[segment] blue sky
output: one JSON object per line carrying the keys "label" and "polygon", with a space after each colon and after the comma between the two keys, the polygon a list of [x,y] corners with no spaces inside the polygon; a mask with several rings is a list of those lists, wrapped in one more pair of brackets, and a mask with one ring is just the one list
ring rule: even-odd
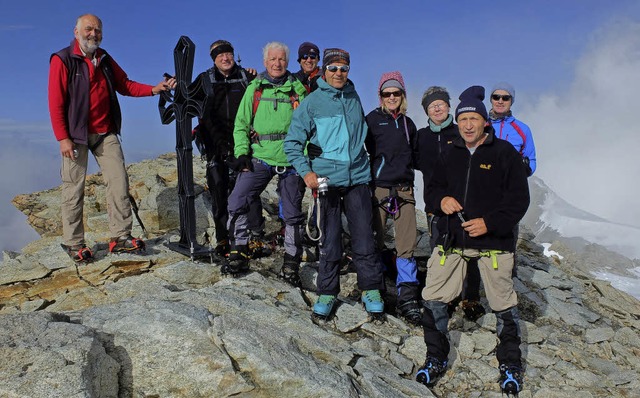
{"label": "blue sky", "polygon": [[[261,48],[266,42],[276,40],[289,44],[295,57],[288,69],[296,72],[295,54],[301,41],[314,41],[320,48],[341,47],[351,52],[352,68],[351,75],[367,113],[377,105],[376,89],[381,73],[392,70],[402,71],[409,92],[409,114],[420,128],[427,122],[419,103],[422,92],[430,85],[446,86],[454,99],[469,85],[491,86],[501,80],[510,82],[517,90],[514,114],[531,126],[538,149],[538,176],[572,204],[615,221],[639,225],[640,215],[629,180],[635,182],[640,171],[632,152],[638,128],[631,105],[640,89],[640,2],[628,0],[610,1],[580,0],[558,1],[412,1],[346,0],[339,2],[231,2],[125,1],[83,2],[66,0],[21,2],[4,0],[0,17],[0,46],[4,55],[0,67],[0,135],[4,138],[0,153],[0,249],[18,250],[37,235],[25,225],[25,219],[9,202],[14,195],[54,187],[60,183],[58,146],[51,131],[47,105],[47,79],[49,55],[70,43],[76,16],[90,11],[103,19],[103,45],[134,80],[155,85],[165,71],[173,73],[172,51],[180,35],[189,36],[196,45],[194,76],[211,65],[207,46],[221,37],[232,42],[244,66],[262,69]],[[120,98],[123,109],[123,145],[127,162],[134,162],[174,150],[174,126],[161,126],[155,98]]]}

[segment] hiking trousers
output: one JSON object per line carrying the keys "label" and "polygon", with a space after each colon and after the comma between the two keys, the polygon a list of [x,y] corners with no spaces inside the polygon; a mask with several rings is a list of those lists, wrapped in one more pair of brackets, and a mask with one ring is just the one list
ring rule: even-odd
{"label": "hiking trousers", "polygon": [[260,159],[252,158],[253,171],[240,172],[237,178],[235,186],[229,198],[228,208],[229,212],[229,232],[233,238],[232,247],[247,245],[250,237],[249,227],[253,221],[249,221],[251,204],[260,201],[260,195],[274,176],[278,176],[277,192],[282,203],[282,213],[285,224],[285,240],[284,244],[285,252],[291,256],[299,259],[302,254],[302,240],[304,217],[302,210],[302,201],[305,188],[305,184],[303,180],[292,167],[280,167],[270,166]]}
{"label": "hiking trousers", "polygon": [[351,239],[352,258],[356,269],[358,287],[362,290],[383,289],[383,267],[379,256],[376,252],[372,227],[372,200],[369,186],[364,184],[351,187],[341,188],[330,188],[328,192],[320,198],[320,210],[319,215],[322,234],[320,250],[319,268],[317,278],[317,294],[337,295],[340,291],[340,262],[343,256],[342,235],[342,212],[343,206]]}
{"label": "hiking trousers", "polygon": [[396,247],[397,257],[408,259],[412,258],[417,244],[417,232],[414,191],[412,187],[409,187],[404,190],[397,189],[397,194],[399,198],[398,202],[399,206],[396,214],[390,214],[380,206],[381,201],[390,195],[390,188],[376,187],[374,194],[374,227],[376,234],[376,246],[379,251],[383,250],[385,246],[384,240],[386,227],[387,217],[391,217],[394,223],[395,249]]}
{"label": "hiking trousers", "polygon": [[[118,135],[114,134],[108,134],[93,152],[95,158],[101,171],[106,187],[107,212],[108,216],[110,237],[115,238],[131,234],[132,225],[132,211],[129,199],[129,183],[122,150]],[[61,174],[62,182],[62,200],[61,207],[64,244],[71,246],[85,243],[84,236],[83,208],[85,184],[88,162],[89,147],[94,145],[101,137],[97,134],[89,134],[88,139],[89,145],[75,145],[78,155],[75,160],[66,157],[62,158]]]}

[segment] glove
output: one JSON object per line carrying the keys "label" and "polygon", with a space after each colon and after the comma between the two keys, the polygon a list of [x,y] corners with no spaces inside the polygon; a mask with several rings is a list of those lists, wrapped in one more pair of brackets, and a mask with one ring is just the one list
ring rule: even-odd
{"label": "glove", "polygon": [[309,159],[313,160],[314,159],[319,156],[323,153],[322,148],[309,142],[307,146],[307,152]]}
{"label": "glove", "polygon": [[530,166],[530,160],[528,157],[524,156],[523,157],[523,164],[525,165],[527,173],[527,177],[530,177],[533,173],[533,172]]}
{"label": "glove", "polygon": [[237,158],[231,157],[227,158],[226,162],[229,167],[234,170],[239,172],[245,170],[243,169],[247,169],[253,172],[253,166],[251,161],[251,157],[247,155],[242,155]]}

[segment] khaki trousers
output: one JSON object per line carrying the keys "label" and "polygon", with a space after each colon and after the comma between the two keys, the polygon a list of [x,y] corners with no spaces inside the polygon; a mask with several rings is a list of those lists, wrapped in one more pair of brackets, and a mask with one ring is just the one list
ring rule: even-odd
{"label": "khaki trousers", "polygon": [[443,253],[436,246],[427,264],[427,273],[425,287],[422,292],[423,300],[449,303],[459,296],[462,290],[467,268],[467,262],[469,258],[478,257],[478,266],[490,307],[494,311],[502,311],[518,305],[517,296],[514,290],[512,277],[513,261],[513,253],[507,252],[500,254],[496,254],[497,268],[493,266],[493,259],[489,257],[479,257],[480,253],[477,249],[464,249],[462,254],[452,253],[447,254],[443,265],[439,264]]}
{"label": "khaki trousers", "polygon": [[389,188],[376,187],[374,194],[374,229],[376,233],[376,246],[379,251],[384,249],[385,245],[384,239],[387,217],[391,216],[394,222],[395,246],[398,258],[412,258],[417,245],[417,232],[414,191],[413,188],[403,191],[396,192],[400,198],[405,200],[397,213],[393,217],[389,214],[378,205],[383,199],[389,195]]}
{"label": "khaki trousers", "polygon": [[[114,134],[108,134],[93,153],[100,168],[106,187],[107,210],[109,221],[110,237],[118,237],[130,234],[132,227],[132,211],[128,196],[129,188],[128,177],[125,166],[123,154],[118,136]],[[89,148],[85,145],[76,145],[78,155],[75,160],[63,156],[61,169],[62,187],[62,201],[61,206],[62,214],[63,240],[66,245],[73,245],[84,244],[84,227],[83,216],[84,194]],[[89,134],[89,146],[95,145],[99,138],[98,134]]]}

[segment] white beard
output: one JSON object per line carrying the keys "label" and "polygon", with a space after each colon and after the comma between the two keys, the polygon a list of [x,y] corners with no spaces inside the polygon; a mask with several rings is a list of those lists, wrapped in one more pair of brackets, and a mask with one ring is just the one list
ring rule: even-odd
{"label": "white beard", "polygon": [[81,38],[80,41],[81,46],[85,52],[93,54],[100,46],[101,42],[94,38],[93,40]]}

